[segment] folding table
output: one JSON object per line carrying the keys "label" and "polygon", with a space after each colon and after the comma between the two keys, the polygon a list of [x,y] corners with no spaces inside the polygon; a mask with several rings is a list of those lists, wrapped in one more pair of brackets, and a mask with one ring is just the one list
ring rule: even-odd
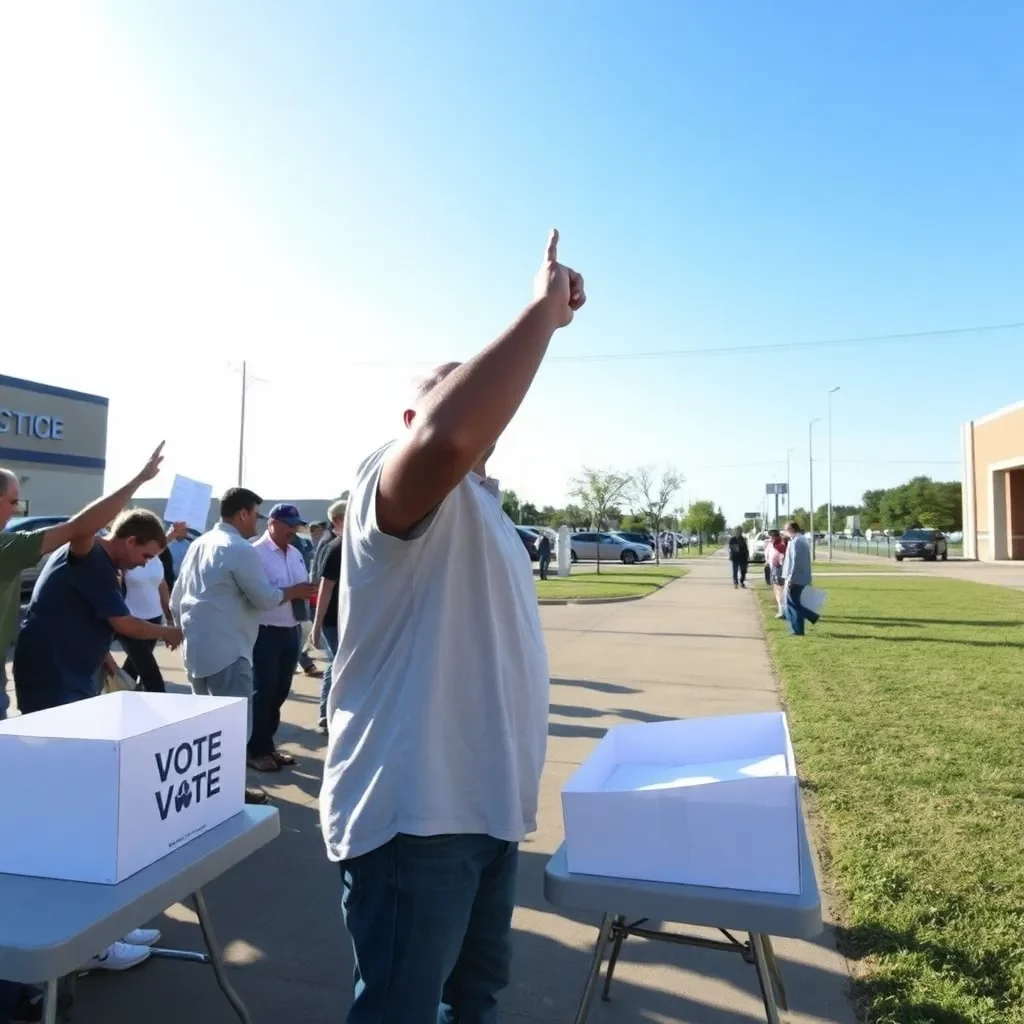
{"label": "folding table", "polygon": [[78,970],[90,958],[175,903],[190,897],[209,953],[155,948],[152,955],[211,965],[218,985],[243,1024],[249,1024],[249,1014],[225,975],[221,951],[214,935],[201,888],[274,839],[281,829],[277,810],[253,805],[115,886],[0,873],[0,979],[45,986],[43,1024],[56,1024],[58,979]]}
{"label": "folding table", "polygon": [[[780,1024],[779,1010],[789,1007],[770,936],[812,938],[822,931],[820,900],[809,843],[801,817],[800,828],[801,893],[795,895],[749,891],[569,873],[564,842],[545,866],[544,897],[556,907],[577,911],[591,911],[603,914],[589,970],[573,1024],[585,1024],[594,997],[607,946],[611,946],[602,999],[608,999],[615,966],[625,939],[630,936],[737,953],[756,970],[768,1024]],[[665,931],[653,926],[661,922],[712,927],[722,932],[722,939]],[[732,931],[746,932],[750,936],[744,943]]]}

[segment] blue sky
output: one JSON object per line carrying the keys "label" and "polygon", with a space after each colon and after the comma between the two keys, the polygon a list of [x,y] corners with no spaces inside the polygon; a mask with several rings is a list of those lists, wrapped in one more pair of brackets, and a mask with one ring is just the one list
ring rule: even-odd
{"label": "blue sky", "polygon": [[[168,469],[228,486],[237,459],[237,362],[247,357],[252,374],[246,482],[269,495],[326,496],[343,487],[360,456],[396,431],[407,381],[422,365],[469,355],[499,332],[525,301],[548,227],[561,228],[564,258],[586,274],[589,305],[562,335],[491,465],[496,476],[535,504],[561,504],[578,467],[676,466],[688,477],[681,499],[712,498],[737,519],[790,460],[795,504],[806,504],[808,421],[825,414],[827,389],[841,386],[834,400],[834,499],[842,503],[920,472],[959,478],[958,424],[1021,398],[1024,329],[765,352],[716,351],[1024,321],[1024,245],[1021,6],[1011,3],[949,5],[921,2],[474,4],[458,2],[137,4],[85,4],[58,24],[27,12],[7,39],[6,83],[22,98],[13,134],[19,145],[4,198],[19,214],[0,251],[16,300],[0,312],[0,333],[25,341],[4,371],[111,396],[110,473],[129,474],[149,434],[168,435]],[[702,350],[688,357],[595,359],[664,351]],[[816,430],[816,455],[825,456],[824,422]]]}

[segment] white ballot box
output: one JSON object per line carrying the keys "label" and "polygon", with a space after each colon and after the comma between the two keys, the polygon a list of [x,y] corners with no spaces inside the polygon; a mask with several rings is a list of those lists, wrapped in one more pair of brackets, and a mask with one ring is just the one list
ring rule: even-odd
{"label": "white ballot box", "polygon": [[568,870],[575,873],[791,894],[800,893],[800,804],[796,768],[785,715],[781,712],[613,726],[566,785],[562,794]]}
{"label": "white ballot box", "polygon": [[244,809],[247,710],[245,699],[157,693],[117,692],[0,722],[0,821],[4,822],[0,851],[0,872],[100,883],[118,883]]}

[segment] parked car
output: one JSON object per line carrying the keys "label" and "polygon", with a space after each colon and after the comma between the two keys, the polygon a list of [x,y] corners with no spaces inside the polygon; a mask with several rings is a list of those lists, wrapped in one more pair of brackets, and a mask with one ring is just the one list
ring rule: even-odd
{"label": "parked car", "polygon": [[929,529],[913,529],[904,532],[895,545],[895,561],[901,561],[905,558],[919,558],[934,561],[940,558],[945,562],[948,558],[948,543],[946,537],[941,531]]}
{"label": "parked car", "polygon": [[515,528],[527,551],[530,557],[531,561],[539,561],[539,555],[536,545],[539,535],[533,528],[524,526],[516,525]]}
{"label": "parked car", "polygon": [[631,543],[644,544],[650,546],[653,550],[655,542],[654,538],[649,533],[641,531],[613,531],[613,535],[620,537]]}
{"label": "parked car", "polygon": [[765,561],[765,549],[767,544],[768,536],[767,531],[760,531],[748,546],[751,562],[762,563]]}
{"label": "parked car", "polygon": [[610,561],[620,561],[626,565],[653,559],[653,549],[646,544],[638,544],[611,533],[584,532],[570,536],[570,556],[572,563],[582,559],[596,560],[600,556],[601,560]]}

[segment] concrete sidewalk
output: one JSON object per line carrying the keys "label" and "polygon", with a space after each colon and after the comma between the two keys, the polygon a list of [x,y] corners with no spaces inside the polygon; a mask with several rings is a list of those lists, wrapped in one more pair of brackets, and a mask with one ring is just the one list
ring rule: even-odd
{"label": "concrete sidewalk", "polygon": [[[543,901],[543,864],[562,840],[560,787],[612,723],[775,709],[779,701],[752,593],[733,589],[725,559],[689,561],[690,575],[641,601],[620,605],[543,607],[552,678],[548,758],[542,786],[539,831],[522,846],[512,981],[502,1003],[502,1021],[571,1022],[596,935],[596,916],[562,917]],[[231,964],[233,981],[250,1006],[255,1024],[342,1021],[349,999],[351,959],[341,925],[337,871],[325,861],[315,808],[324,742],[315,730],[317,682],[298,677],[288,708],[283,745],[299,757],[299,766],[278,776],[261,776],[282,814],[282,836],[208,889],[208,901]],[[691,1024],[753,1024],[764,1019],[753,969],[735,956],[631,939],[625,944],[609,1004],[596,1003],[590,1022],[687,1022]],[[92,976],[79,982],[76,1021],[130,1024],[143,1009],[154,1024],[190,1019],[227,1024],[234,1019],[215,988],[210,969],[182,963],[152,961],[120,976]],[[793,1024],[852,1023],[846,963],[835,951],[830,929],[818,944],[780,940],[776,946],[793,1009],[786,1019]],[[178,905],[157,920],[169,943],[195,946],[200,938],[192,914]],[[168,677],[181,682],[180,670]]]}

